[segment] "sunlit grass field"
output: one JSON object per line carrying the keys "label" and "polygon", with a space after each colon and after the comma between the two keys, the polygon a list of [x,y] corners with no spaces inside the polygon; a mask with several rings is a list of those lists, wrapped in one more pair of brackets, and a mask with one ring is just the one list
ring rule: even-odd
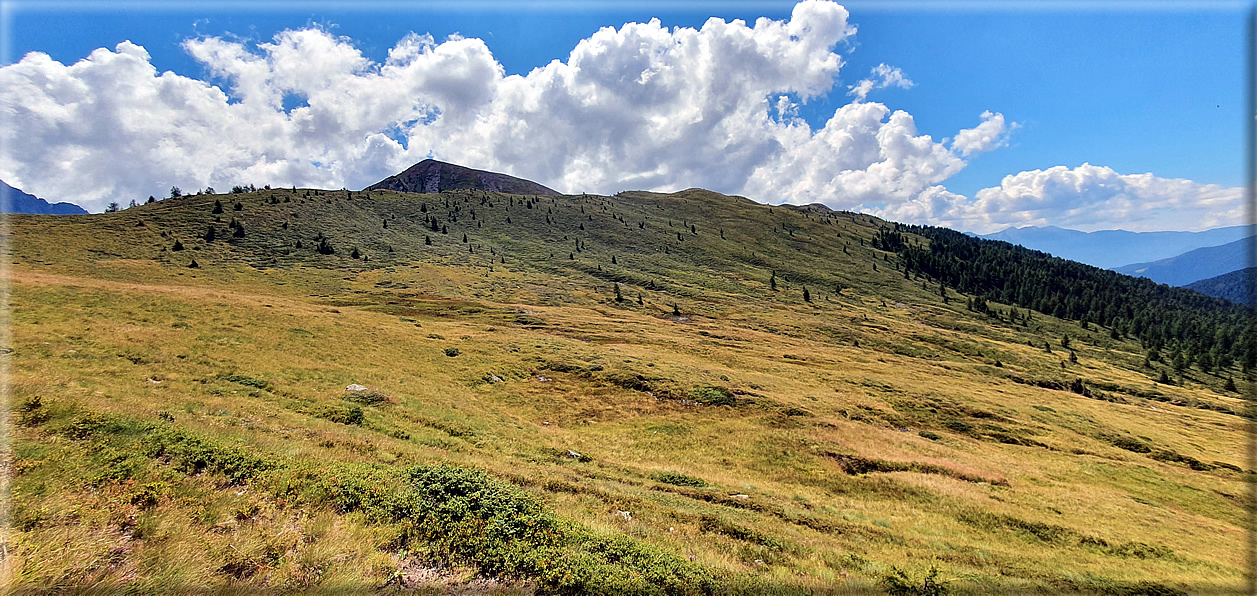
{"label": "sunlit grass field", "polygon": [[1246,418],[1240,393],[1223,389],[1228,376],[1247,389],[1239,370],[1176,375],[1174,385],[1159,384],[1138,343],[1035,312],[1027,325],[967,311],[960,293],[943,302],[936,283],[904,276],[889,254],[868,245],[881,220],[815,208],[771,207],[703,191],[537,199],[475,192],[418,195],[291,189],[171,199],[109,215],[11,217],[7,239],[10,520],[3,566],[5,589],[146,593],[287,591],[463,593],[927,593],[932,584],[954,593],[1167,593],[1238,590],[1243,572]]}

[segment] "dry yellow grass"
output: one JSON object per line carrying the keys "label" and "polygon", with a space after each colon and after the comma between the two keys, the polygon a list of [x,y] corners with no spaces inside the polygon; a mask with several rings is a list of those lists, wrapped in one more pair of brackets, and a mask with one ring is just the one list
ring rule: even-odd
{"label": "dry yellow grass", "polygon": [[[847,290],[840,308],[719,300],[711,314],[677,319],[663,300],[626,308],[604,298],[603,288],[582,283],[559,288],[574,301],[552,299],[563,278],[541,273],[415,262],[378,269],[254,268],[234,262],[192,270],[139,257],[58,261],[53,243],[67,232],[39,222],[19,226],[17,262],[9,265],[13,528],[4,564],[6,590],[51,587],[142,592],[283,590],[374,591],[433,563],[390,549],[391,527],[328,508],[302,508],[212,474],[182,474],[157,460],[136,479],[100,480],[100,453],[53,428],[83,411],[142,421],[171,420],[180,428],[292,463],[364,462],[389,467],[444,462],[481,469],[525,487],[562,517],[595,531],[627,536],[723,573],[736,585],[815,591],[876,589],[894,566],[920,577],[934,564],[955,591],[1112,591],[1152,582],[1177,589],[1237,586],[1242,577],[1245,477],[1216,463],[1243,468],[1244,420],[1234,415],[1130,396],[1119,404],[1012,381],[1058,372],[1061,356],[1026,345],[1026,338],[1072,334],[1080,361],[1064,374],[1146,390],[1154,385],[1130,366],[1139,349],[1043,316],[1037,335],[938,305],[881,305],[877,295]],[[361,426],[319,418],[319,408],[340,406],[351,382],[390,397],[390,403],[364,407]],[[1105,437],[1129,436],[1215,466],[1207,471],[1119,448]],[[1205,385],[1155,387],[1168,399],[1236,404]],[[727,387],[737,405],[707,406],[690,401],[695,387]],[[52,422],[23,422],[21,407],[39,397]],[[851,475],[844,470],[843,456],[888,467]],[[704,488],[659,482],[662,472],[702,479]],[[928,324],[942,315],[982,331],[969,332]],[[836,329],[861,342],[826,340],[817,329]],[[484,584],[485,590],[527,591],[528,584]],[[441,576],[446,583],[472,582],[466,569]],[[91,241],[66,251],[85,251],[112,243]],[[228,379],[232,375],[265,383],[255,386]]]}

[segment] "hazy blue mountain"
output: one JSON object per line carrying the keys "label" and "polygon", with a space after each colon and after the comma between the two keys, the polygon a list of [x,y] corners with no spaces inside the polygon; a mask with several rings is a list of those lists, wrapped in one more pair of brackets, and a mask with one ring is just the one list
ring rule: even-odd
{"label": "hazy blue mountain", "polygon": [[[1224,299],[1243,304],[1247,291],[1248,276],[1257,275],[1257,267],[1250,267],[1231,272],[1218,276],[1194,282],[1185,287],[1207,295]],[[1254,301],[1250,300],[1250,304],[1257,305]]]}
{"label": "hazy blue mountain", "polygon": [[44,200],[15,188],[0,180],[0,213],[45,214],[67,215],[72,214],[87,214],[86,210],[72,203],[62,202],[51,204]]}
{"label": "hazy blue mountain", "polygon": [[1011,228],[979,237],[1005,241],[1098,267],[1114,269],[1132,263],[1146,263],[1175,256],[1199,248],[1216,246],[1242,239],[1247,235],[1245,226],[1233,226],[1198,232],[1132,232],[1121,230],[1111,230],[1084,232],[1056,227],[1031,227]]}
{"label": "hazy blue mountain", "polygon": [[1137,263],[1115,268],[1117,272],[1129,275],[1145,277],[1157,282],[1177,286],[1182,286],[1242,269],[1252,264],[1247,261],[1247,239],[1243,239],[1227,244],[1196,249],[1176,256],[1151,262]]}

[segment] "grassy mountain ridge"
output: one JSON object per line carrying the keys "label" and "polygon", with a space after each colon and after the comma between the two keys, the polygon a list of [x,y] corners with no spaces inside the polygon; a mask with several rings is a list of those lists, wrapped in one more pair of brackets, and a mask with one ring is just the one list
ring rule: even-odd
{"label": "grassy mountain ridge", "polygon": [[[467,191],[426,194],[275,189],[242,194],[188,196],[98,216],[12,217],[9,246],[15,541],[5,581],[13,587],[106,585],[134,591],[430,589],[453,586],[515,591],[683,593],[842,592],[922,584],[932,564],[954,591],[1136,592],[1233,585],[1241,577],[1245,464],[1235,448],[1243,432],[1240,370],[1151,363],[1139,342],[1038,312],[1012,318],[1005,303],[974,313],[966,296],[903,269],[902,254],[874,247],[895,224],[821,208],[770,207],[706,191],[546,197]],[[535,525],[510,526],[515,511],[527,511]]]}

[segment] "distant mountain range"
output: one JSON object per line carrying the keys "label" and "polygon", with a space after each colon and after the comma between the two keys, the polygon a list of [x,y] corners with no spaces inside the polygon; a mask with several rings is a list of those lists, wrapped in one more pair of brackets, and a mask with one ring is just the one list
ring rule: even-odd
{"label": "distant mountain range", "polygon": [[456,190],[471,189],[522,195],[559,196],[561,193],[537,183],[508,175],[473,169],[431,159],[426,159],[395,175],[389,177],[364,189],[368,191],[375,190],[388,190],[400,192],[425,193],[435,193]]}
{"label": "distant mountain range", "polygon": [[[1247,288],[1248,276],[1257,274],[1257,267],[1250,267],[1236,271],[1232,271],[1219,276],[1194,282],[1185,287],[1210,296],[1221,298],[1238,303],[1244,303],[1248,292]],[[1257,306],[1257,302],[1249,298],[1249,305]]]}
{"label": "distant mountain range", "polygon": [[1250,264],[1247,260],[1247,239],[1243,239],[1221,245],[1195,249],[1172,257],[1149,262],[1137,263],[1115,268],[1117,272],[1129,275],[1145,277],[1157,282],[1177,286],[1185,286],[1201,280],[1206,280],[1241,269]]}
{"label": "distant mountain range", "polygon": [[37,214],[69,215],[74,214],[87,214],[86,210],[76,204],[65,202],[51,203],[11,186],[0,180],[0,213]]}
{"label": "distant mountain range", "polygon": [[[1223,245],[1247,237],[1247,226],[1233,226],[1197,232],[1134,232],[1119,230],[1084,232],[1056,227],[1031,227],[1009,228],[993,234],[979,236],[983,238],[1005,241],[1052,254],[1059,257],[1103,268],[1117,269],[1133,263],[1144,264],[1177,256],[1195,249]],[[1229,271],[1247,264],[1241,259]],[[1189,280],[1185,283],[1212,276],[1206,275]]]}

